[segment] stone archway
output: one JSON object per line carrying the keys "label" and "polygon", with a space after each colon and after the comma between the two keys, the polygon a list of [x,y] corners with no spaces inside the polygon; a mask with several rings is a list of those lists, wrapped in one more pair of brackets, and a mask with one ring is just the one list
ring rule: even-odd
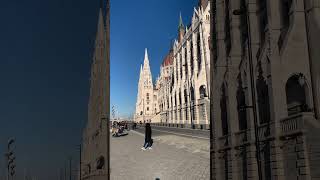
{"label": "stone archway", "polygon": [[311,111],[310,104],[310,102],[308,102],[308,95],[309,89],[306,82],[306,79],[303,74],[299,73],[301,74],[296,74],[292,76],[287,80],[286,87],[286,93],[287,105],[288,115],[290,115],[302,112],[307,112]]}

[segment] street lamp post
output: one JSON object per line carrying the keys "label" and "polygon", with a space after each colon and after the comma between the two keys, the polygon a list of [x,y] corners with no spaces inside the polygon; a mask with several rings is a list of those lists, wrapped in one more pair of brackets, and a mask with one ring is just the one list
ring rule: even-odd
{"label": "street lamp post", "polygon": [[249,59],[248,57],[249,63],[250,78],[251,94],[252,102],[252,106],[247,106],[250,108],[252,108],[253,112],[255,140],[256,152],[256,156],[258,168],[258,174],[259,180],[262,180],[261,162],[260,153],[260,144],[258,132],[259,129],[258,126],[257,110],[256,103],[255,84],[254,78],[253,67],[252,53],[251,40],[251,35],[250,18],[248,10],[248,6],[246,3],[245,5],[241,7],[242,8],[233,11],[233,15],[237,15],[237,16],[245,14],[247,22],[247,28],[248,36],[247,34],[248,42],[248,51]]}

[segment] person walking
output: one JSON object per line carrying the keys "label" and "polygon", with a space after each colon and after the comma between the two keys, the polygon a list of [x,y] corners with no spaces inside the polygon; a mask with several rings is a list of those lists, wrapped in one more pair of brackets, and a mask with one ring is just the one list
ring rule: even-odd
{"label": "person walking", "polygon": [[144,146],[140,149],[144,150],[148,149],[152,149],[152,132],[150,123],[146,123],[145,128],[145,141]]}

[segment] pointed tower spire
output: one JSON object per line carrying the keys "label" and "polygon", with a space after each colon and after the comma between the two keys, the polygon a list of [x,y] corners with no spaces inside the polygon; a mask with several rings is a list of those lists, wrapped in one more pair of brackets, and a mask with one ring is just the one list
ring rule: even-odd
{"label": "pointed tower spire", "polygon": [[180,12],[179,27],[178,27],[179,41],[180,43],[180,39],[181,41],[184,35],[185,31],[182,18],[181,12]]}
{"label": "pointed tower spire", "polygon": [[144,69],[148,68],[149,70],[149,60],[147,48],[145,48],[145,52],[144,61],[143,69]]}
{"label": "pointed tower spire", "polygon": [[184,29],[184,26],[181,13],[180,11],[179,25],[178,28],[179,26],[179,30]]}

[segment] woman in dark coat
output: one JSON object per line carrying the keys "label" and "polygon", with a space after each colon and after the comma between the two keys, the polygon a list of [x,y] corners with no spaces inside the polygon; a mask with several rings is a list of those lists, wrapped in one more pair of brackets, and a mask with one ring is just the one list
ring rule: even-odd
{"label": "woman in dark coat", "polygon": [[150,123],[146,123],[145,128],[145,142],[143,147],[141,148],[144,150],[146,150],[147,148],[149,149],[153,149],[151,148],[152,144],[152,132]]}

